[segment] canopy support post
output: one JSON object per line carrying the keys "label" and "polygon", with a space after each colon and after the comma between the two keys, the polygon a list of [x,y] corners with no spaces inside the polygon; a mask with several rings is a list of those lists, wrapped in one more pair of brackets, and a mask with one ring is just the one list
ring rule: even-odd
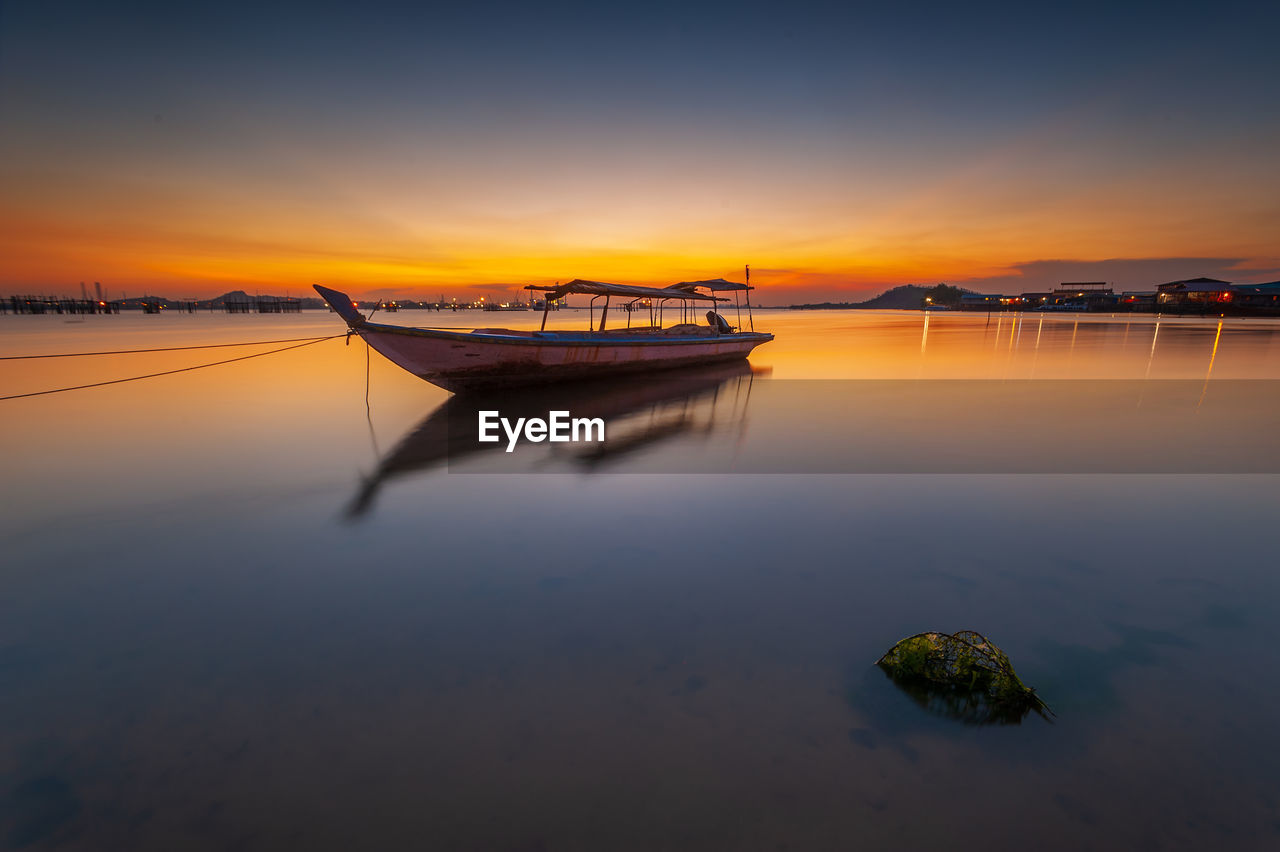
{"label": "canopy support post", "polygon": [[546,325],[551,302],[548,293],[548,297],[544,299],[544,309],[541,323],[540,330],[545,330]]}
{"label": "canopy support post", "polygon": [[611,297],[606,295],[606,300],[602,310],[602,316],[598,331],[603,332],[605,329],[605,325]]}

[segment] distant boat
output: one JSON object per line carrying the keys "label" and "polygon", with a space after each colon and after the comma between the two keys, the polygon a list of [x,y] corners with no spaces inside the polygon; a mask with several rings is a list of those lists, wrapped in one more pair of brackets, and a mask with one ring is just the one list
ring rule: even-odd
{"label": "distant boat", "polygon": [[[719,280],[684,282],[663,289],[580,280],[552,287],[531,287],[526,289],[546,291],[542,329],[536,331],[489,328],[466,331],[407,327],[370,322],[345,294],[316,284],[315,289],[368,345],[399,366],[429,382],[455,392],[704,365],[746,358],[756,346],[774,339],[772,334],[734,328],[713,306],[730,300],[714,294],[724,291],[748,292],[749,285]],[[545,331],[550,304],[571,294],[591,295],[589,327],[584,331]],[[610,300],[616,297],[631,305],[642,304],[651,316],[649,326],[605,330]],[[661,328],[664,305],[673,301],[679,305],[682,320],[692,319],[690,307],[697,302],[712,302],[713,310],[706,312],[707,324],[685,321]],[[597,328],[594,316],[594,302],[601,297],[605,299]],[[748,321],[752,318],[748,296]]]}

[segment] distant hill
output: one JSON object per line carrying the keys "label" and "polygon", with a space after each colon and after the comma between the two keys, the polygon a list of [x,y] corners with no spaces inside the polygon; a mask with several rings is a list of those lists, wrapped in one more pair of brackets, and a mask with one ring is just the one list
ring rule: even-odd
{"label": "distant hill", "polygon": [[200,304],[221,306],[227,303],[252,302],[260,300],[278,300],[284,298],[279,296],[269,295],[249,295],[243,290],[234,290],[208,300],[201,301]]}
{"label": "distant hill", "polygon": [[964,294],[971,291],[943,284],[930,287],[915,285],[902,285],[891,289],[873,298],[859,302],[832,302],[792,305],[791,309],[919,309],[924,306],[926,297],[931,300],[930,304],[950,306],[957,305]]}
{"label": "distant hill", "polygon": [[198,301],[197,305],[201,307],[222,307],[229,303],[237,303],[267,301],[281,301],[287,298],[291,298],[300,303],[302,308],[311,309],[325,308],[325,304],[321,299],[313,297],[286,297],[274,295],[249,295],[243,290],[234,290],[212,299]]}

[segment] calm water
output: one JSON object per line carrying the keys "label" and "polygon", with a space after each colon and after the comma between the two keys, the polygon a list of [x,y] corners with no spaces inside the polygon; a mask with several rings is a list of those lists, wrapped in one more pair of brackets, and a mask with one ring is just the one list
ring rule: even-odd
{"label": "calm water", "polygon": [[[82,391],[0,402],[4,500],[0,523],[0,849],[825,849],[829,848],[1272,849],[1280,845],[1276,540],[1280,324],[1255,320],[933,314],[853,312],[760,312],[756,324],[778,335],[740,370],[564,393],[557,402],[608,418],[611,439],[602,447],[482,449],[462,435],[475,410],[341,339],[212,369]],[[1011,726],[969,726],[918,707],[871,665],[897,639],[922,630],[986,632],[1057,714]],[[341,331],[331,313],[292,316],[0,317],[0,356],[306,337]],[[0,396],[165,370],[274,347],[0,363]],[[396,321],[489,324],[494,316],[404,313]],[[497,406],[534,412],[547,400],[510,395]],[[502,324],[533,325],[533,314],[506,314]]]}

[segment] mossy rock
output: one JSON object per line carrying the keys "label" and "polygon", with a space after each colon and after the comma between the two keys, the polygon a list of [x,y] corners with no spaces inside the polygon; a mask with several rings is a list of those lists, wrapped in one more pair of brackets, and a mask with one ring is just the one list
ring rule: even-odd
{"label": "mossy rock", "polygon": [[[918,701],[948,715],[956,715],[978,723],[989,721],[1007,723],[1020,720],[1025,713],[1033,710],[1043,716],[1050,711],[1033,690],[1022,683],[1003,651],[984,636],[974,631],[961,631],[954,634],[933,632],[921,633],[901,640],[877,661],[877,665]],[[952,713],[947,708],[962,712]]]}

